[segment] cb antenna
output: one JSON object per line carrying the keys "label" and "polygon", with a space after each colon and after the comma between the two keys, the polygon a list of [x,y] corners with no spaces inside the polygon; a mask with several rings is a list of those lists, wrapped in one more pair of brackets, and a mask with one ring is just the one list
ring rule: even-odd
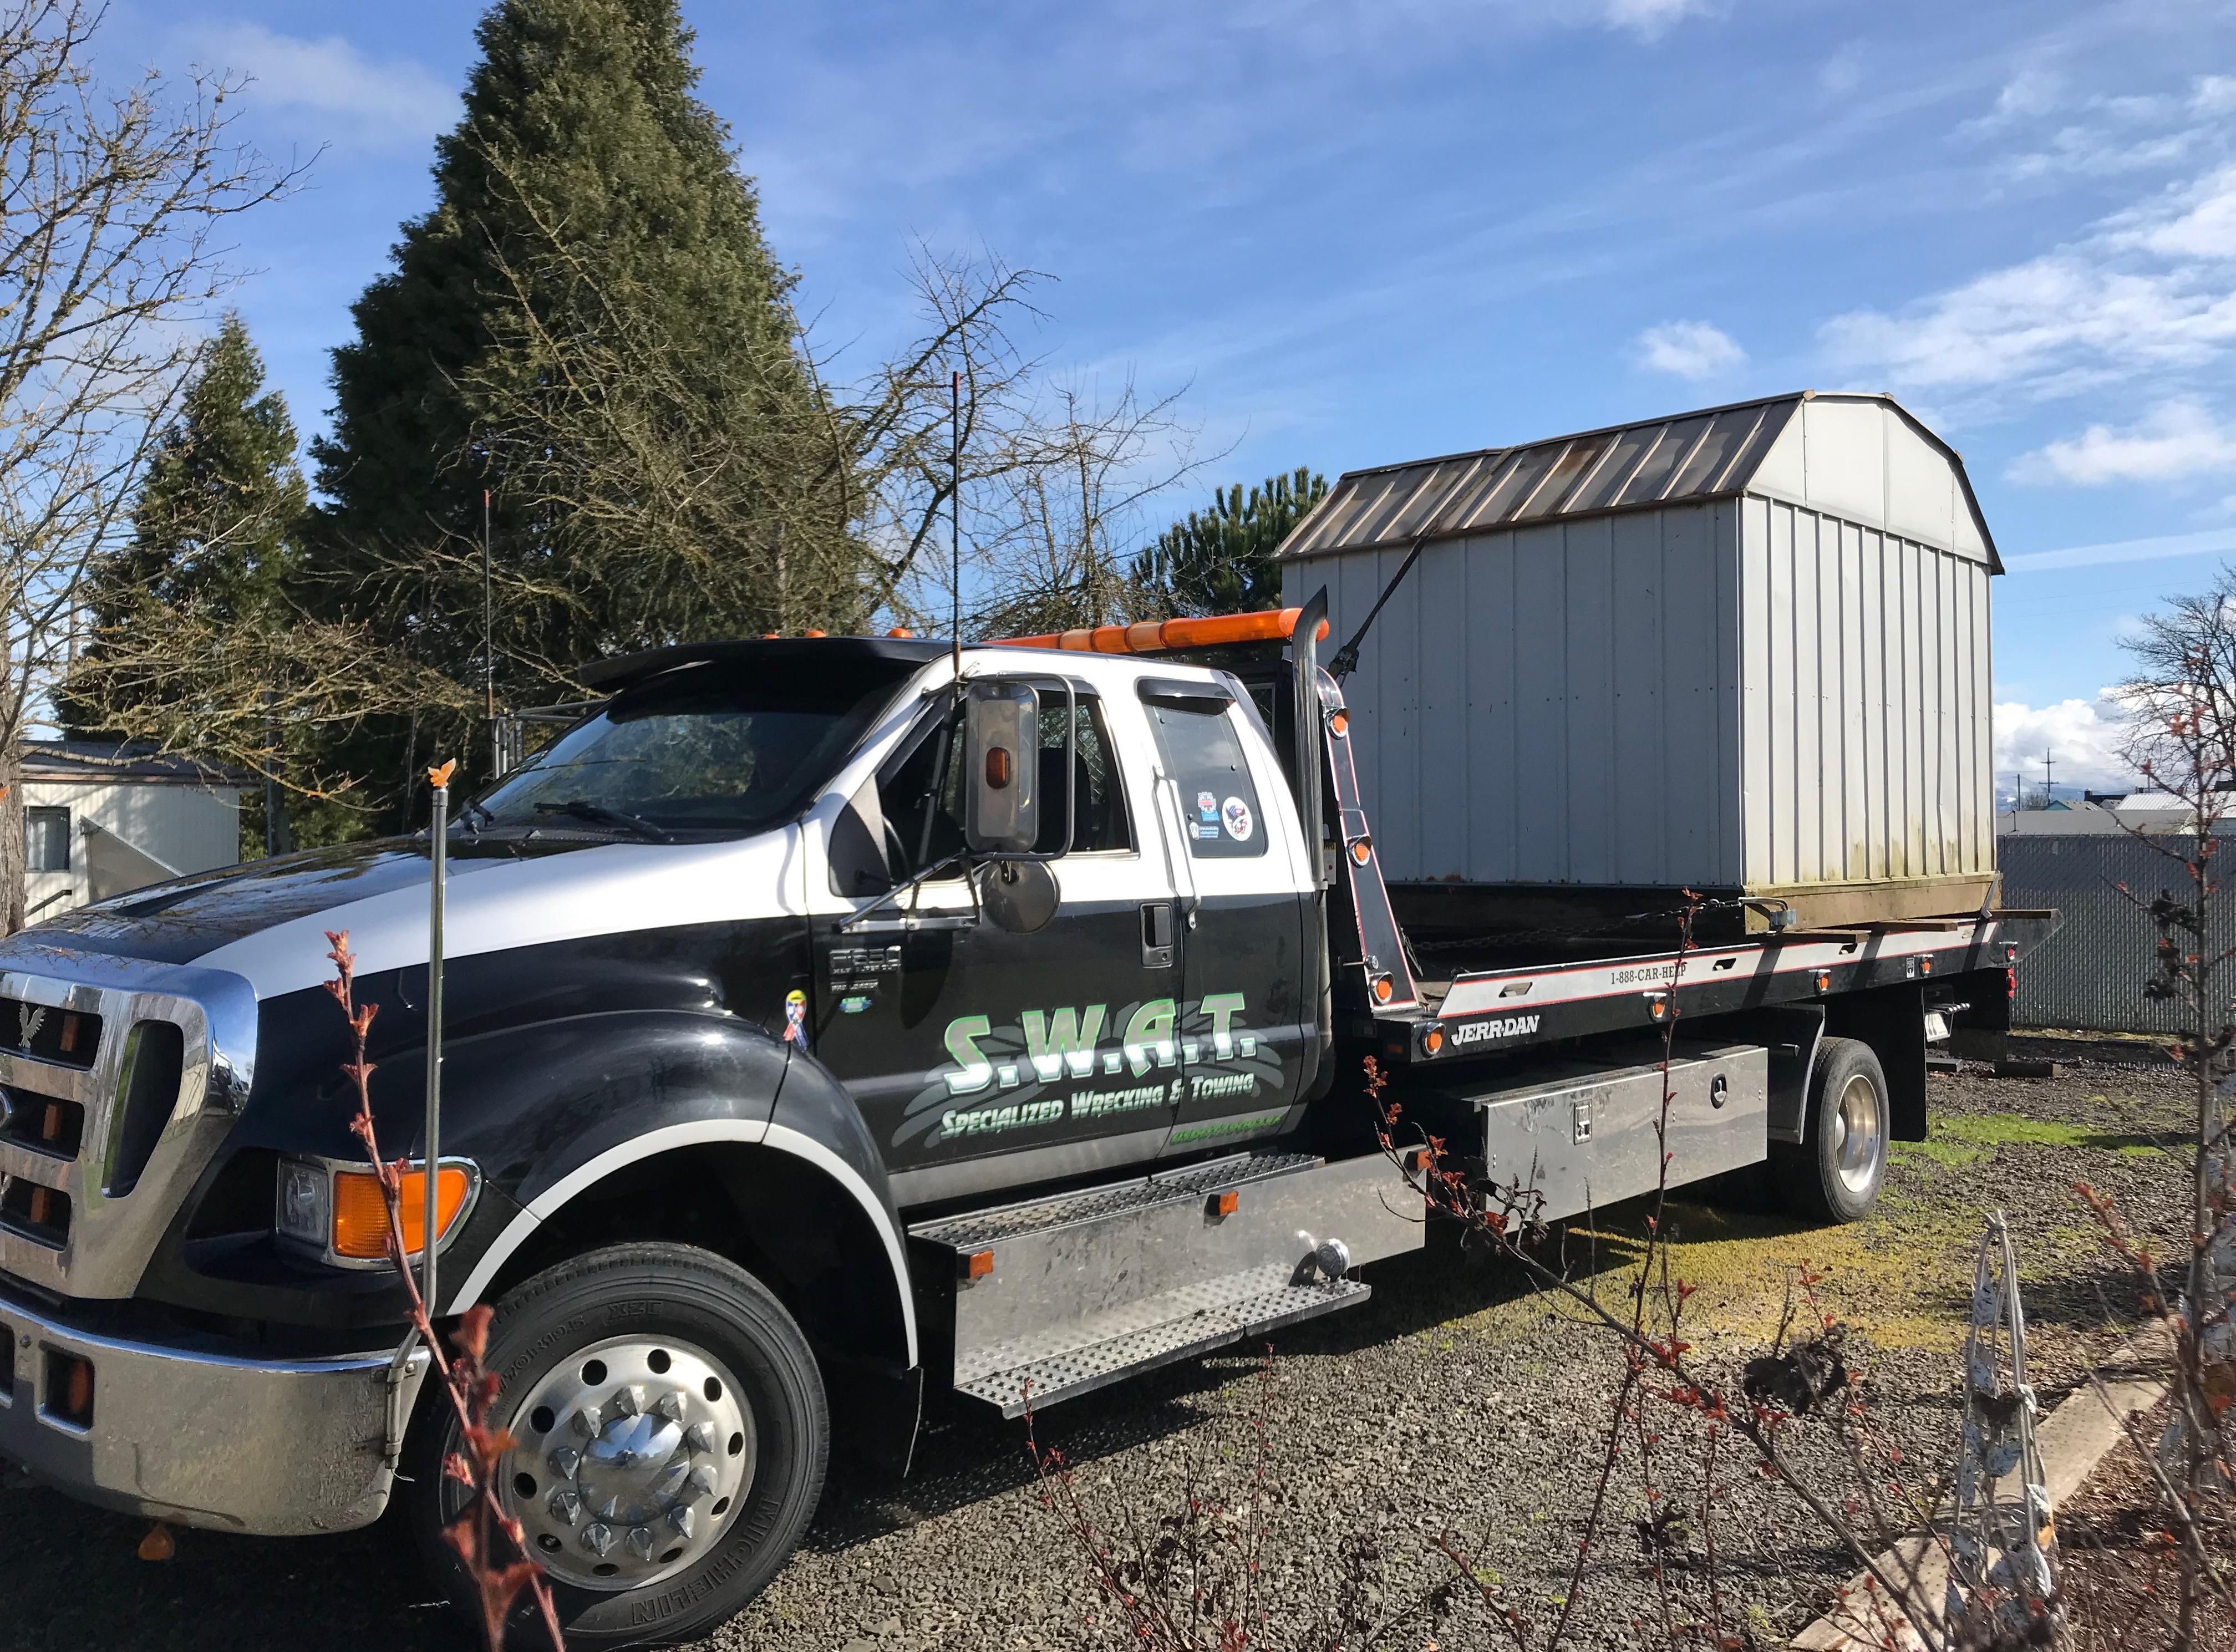
{"label": "cb antenna", "polygon": [[959,688],[962,673],[960,631],[961,627],[960,570],[960,371],[951,370],[950,390],[950,490],[951,637],[953,671]]}

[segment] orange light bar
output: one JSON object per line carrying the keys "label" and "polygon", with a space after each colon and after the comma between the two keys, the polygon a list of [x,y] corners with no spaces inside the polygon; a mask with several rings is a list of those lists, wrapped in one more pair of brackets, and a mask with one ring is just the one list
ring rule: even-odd
{"label": "orange light bar", "polygon": [[[1081,629],[1063,632],[993,640],[997,645],[1108,654],[1138,654],[1258,642],[1286,640],[1291,636],[1302,611],[1299,607],[1240,614]],[[1329,623],[1323,618],[1317,635],[1320,640],[1329,635]]]}
{"label": "orange light bar", "polygon": [[[333,1177],[332,1246],[335,1255],[360,1260],[377,1260],[387,1256],[388,1219],[377,1175],[368,1171],[340,1171]],[[400,1217],[407,1253],[417,1255],[424,1246],[424,1173],[410,1169],[401,1178]],[[471,1181],[464,1168],[445,1163],[437,1173],[438,1234],[446,1235],[465,1205]]]}

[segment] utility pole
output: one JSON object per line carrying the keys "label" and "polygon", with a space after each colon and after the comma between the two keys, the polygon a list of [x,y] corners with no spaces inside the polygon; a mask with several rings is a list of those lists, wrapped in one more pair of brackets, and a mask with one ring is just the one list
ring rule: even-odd
{"label": "utility pole", "polygon": [[2046,745],[2044,763],[2045,773],[2045,785],[2043,800],[2045,808],[2049,806],[2053,795],[2051,775],[2052,770],[2050,748]]}

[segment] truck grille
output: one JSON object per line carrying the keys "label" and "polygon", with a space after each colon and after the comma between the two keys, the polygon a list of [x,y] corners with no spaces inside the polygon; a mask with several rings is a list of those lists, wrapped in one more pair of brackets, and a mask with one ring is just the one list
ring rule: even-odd
{"label": "truck grille", "polygon": [[102,1032],[100,1015],[0,996],[0,1048],[54,1064],[84,1070],[94,1065]]}
{"label": "truck grille", "polygon": [[[253,1037],[253,996],[246,981],[214,971],[89,958],[84,973],[110,977],[90,983],[0,967],[0,1272],[77,1297],[128,1295],[186,1190],[216,1151],[246,1091],[247,1051],[229,1057],[214,1036],[214,1018],[225,1017],[236,1043]],[[214,1010],[201,993],[174,990],[208,982],[216,986]]]}

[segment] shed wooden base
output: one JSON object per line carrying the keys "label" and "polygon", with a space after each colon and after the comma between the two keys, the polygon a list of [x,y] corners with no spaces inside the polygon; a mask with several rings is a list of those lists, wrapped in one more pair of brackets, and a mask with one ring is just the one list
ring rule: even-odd
{"label": "shed wooden base", "polygon": [[[1687,895],[1682,888],[1654,885],[1494,885],[1436,882],[1391,884],[1390,892],[1396,914],[1410,932],[1427,939],[1499,935],[1667,938],[1675,934]],[[1693,892],[1711,902],[1747,898],[1786,903],[1794,914],[1794,928],[1811,929],[1976,915],[1989,896],[1992,872],[1930,879],[1742,888],[1710,886]],[[1768,931],[1772,922],[1766,911],[1725,906],[1701,912],[1693,926],[1696,940],[1718,941]]]}

